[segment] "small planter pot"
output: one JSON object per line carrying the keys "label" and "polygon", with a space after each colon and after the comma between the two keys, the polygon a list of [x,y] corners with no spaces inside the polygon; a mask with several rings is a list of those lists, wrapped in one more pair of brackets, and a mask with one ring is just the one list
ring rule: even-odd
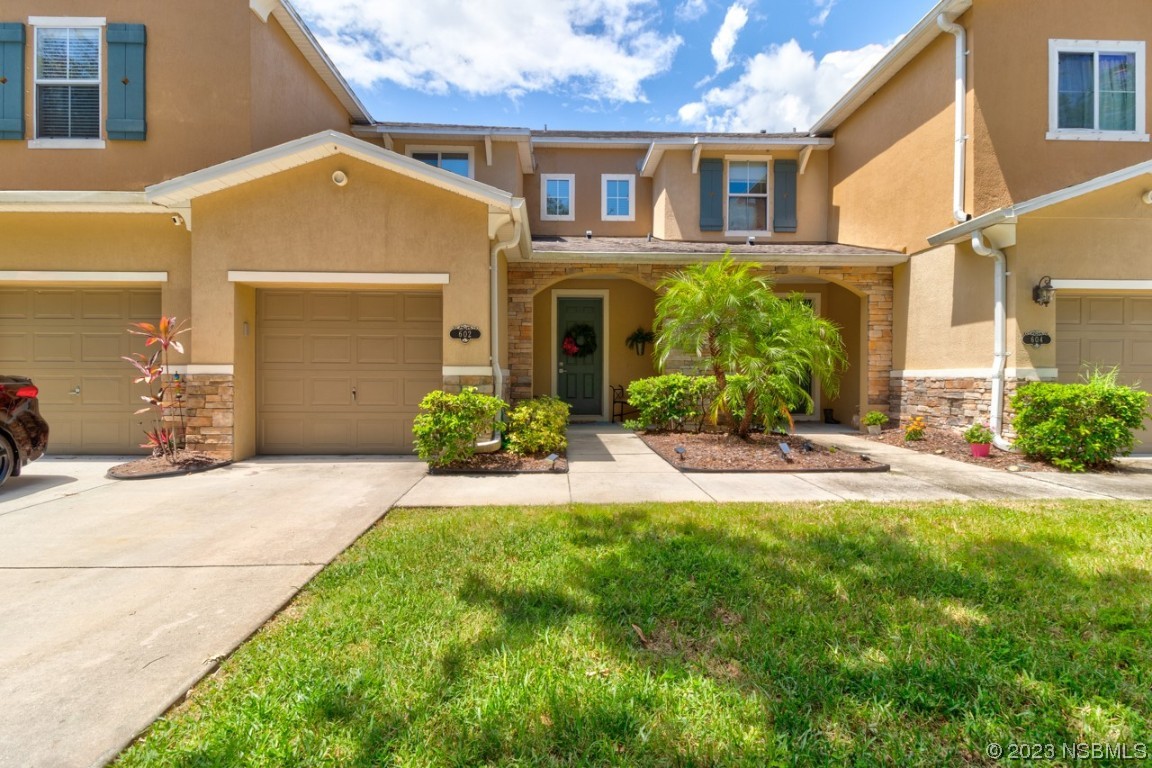
{"label": "small planter pot", "polygon": [[881,425],[867,425],[867,430],[870,435],[880,435],[882,429]]}
{"label": "small planter pot", "polygon": [[974,457],[987,458],[990,454],[990,450],[991,444],[987,443],[975,443],[970,444],[971,454]]}

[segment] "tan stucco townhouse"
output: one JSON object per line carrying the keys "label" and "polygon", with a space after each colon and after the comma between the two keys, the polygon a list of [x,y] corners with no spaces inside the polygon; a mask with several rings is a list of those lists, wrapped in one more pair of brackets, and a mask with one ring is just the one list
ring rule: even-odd
{"label": "tan stucco townhouse", "polygon": [[[515,399],[554,393],[570,401],[578,417],[607,420],[612,414],[610,388],[653,373],[651,357],[627,347],[628,334],[652,327],[658,282],[680,266],[732,253],[763,264],[781,292],[799,292],[842,327],[850,361],[835,399],[814,391],[817,418],[848,422],[873,408],[955,425],[1002,414],[1018,380],[1077,378],[1085,363],[1112,366],[1139,380],[1152,362],[1152,213],[1145,43],[1152,34],[1152,8],[1135,0],[1105,0],[1088,10],[1072,0],[944,0],[809,132],[787,134],[572,132],[373,121],[289,4],[276,0],[207,0],[198,4],[16,0],[0,10],[0,367],[36,379],[58,454],[139,450],[138,390],[122,357],[134,349],[124,326],[164,314],[191,320],[185,353],[174,360],[187,388],[193,442],[223,455],[409,453],[412,419],[425,392],[473,385]],[[597,353],[573,359],[560,351],[563,335],[576,325],[589,328]]]}

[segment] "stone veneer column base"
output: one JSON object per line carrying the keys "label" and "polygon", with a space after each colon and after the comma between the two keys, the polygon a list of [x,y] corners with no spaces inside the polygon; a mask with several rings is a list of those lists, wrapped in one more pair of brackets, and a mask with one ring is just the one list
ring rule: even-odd
{"label": "stone veneer column base", "polygon": [[[929,426],[965,428],[978,421],[987,422],[990,412],[992,391],[991,378],[951,378],[914,377],[910,378],[892,378],[891,383],[891,416],[904,424],[919,415]],[[1005,380],[1004,433],[1009,435],[1013,415],[1009,404],[1018,386],[1029,380],[1009,378]]]}
{"label": "stone veneer column base", "polygon": [[494,378],[490,375],[469,375],[465,376],[455,375],[444,375],[443,380],[443,391],[452,394],[459,394],[464,388],[469,387],[475,388],[479,393],[490,395],[494,394]]}
{"label": "stone veneer column base", "polygon": [[234,425],[235,421],[233,376],[229,374],[189,374],[184,377],[184,400],[187,425],[186,446],[191,450],[201,451],[224,458],[233,459],[234,447]]}

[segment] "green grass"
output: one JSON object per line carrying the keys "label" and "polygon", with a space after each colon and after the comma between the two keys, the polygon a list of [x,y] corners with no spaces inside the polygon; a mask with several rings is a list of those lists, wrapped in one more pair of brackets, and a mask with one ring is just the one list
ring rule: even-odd
{"label": "green grass", "polygon": [[668,505],[396,511],[313,582],[295,604],[225,663],[221,671],[122,757],[119,766],[453,766],[988,765],[986,743],[1152,742],[1152,504],[1035,503],[1012,505]]}

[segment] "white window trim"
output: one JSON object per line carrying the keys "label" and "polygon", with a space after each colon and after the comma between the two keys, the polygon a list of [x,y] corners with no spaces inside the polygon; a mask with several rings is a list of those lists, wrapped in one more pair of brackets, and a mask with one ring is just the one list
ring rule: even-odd
{"label": "white window trim", "polygon": [[[634,174],[601,174],[601,220],[607,222],[631,222],[635,221],[636,178]],[[608,201],[608,185],[609,181],[624,181],[628,183],[628,199],[629,213],[625,215],[609,215],[607,211]]]}
{"label": "white window trim", "polygon": [[[1146,95],[1148,88],[1145,59],[1146,45],[1144,41],[1116,41],[1049,39],[1049,129],[1045,137],[1050,140],[1134,142],[1147,142],[1151,139],[1146,131]],[[1135,54],[1136,84],[1135,131],[1059,129],[1059,54],[1068,52],[1080,53],[1121,52]]]}
{"label": "white window trim", "polygon": [[[773,185],[773,160],[772,156],[733,155],[724,157],[723,200],[725,235],[733,237],[772,235],[773,205],[772,201]],[[729,192],[729,166],[731,162],[762,162],[766,164],[767,171],[766,208],[766,230],[735,230],[729,229],[729,200],[731,196]],[[746,195],[750,197],[758,197],[754,195]]]}
{"label": "white window trim", "polygon": [[424,145],[410,145],[405,148],[406,157],[413,158],[414,154],[421,153],[437,153],[442,155],[444,153],[465,153],[468,157],[468,173],[467,177],[471,179],[475,179],[475,148],[464,146]]}
{"label": "white window trim", "polygon": [[[64,139],[38,138],[38,114],[36,89],[40,86],[35,63],[38,59],[38,36],[35,28],[106,28],[106,17],[53,17],[29,16],[27,25],[32,27],[33,48],[32,83],[32,128],[33,138],[28,140],[27,145],[29,149],[64,149],[69,150],[106,149],[106,142],[103,138],[80,139]],[[103,133],[105,101],[105,87],[104,83],[106,50],[105,43],[101,34],[97,81],[99,103],[98,130]]]}
{"label": "white window trim", "polygon": [[[541,174],[540,181],[540,212],[542,221],[575,221],[575,174]],[[565,215],[548,215],[547,210],[547,184],[548,180],[567,180],[569,184],[569,213]]]}

